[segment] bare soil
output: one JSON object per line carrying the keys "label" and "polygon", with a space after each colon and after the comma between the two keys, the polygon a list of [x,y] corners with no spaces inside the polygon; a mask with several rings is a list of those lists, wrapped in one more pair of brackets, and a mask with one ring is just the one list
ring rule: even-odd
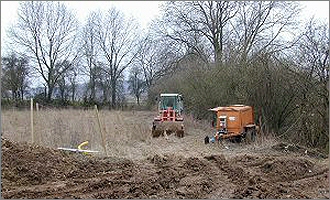
{"label": "bare soil", "polygon": [[[138,152],[121,156],[90,155],[71,153],[35,144],[13,141],[7,138],[2,137],[2,167],[1,176],[2,198],[27,198],[31,199],[52,198],[80,198],[125,199],[129,198],[176,199],[187,198],[191,199],[250,198],[285,199],[310,198],[329,199],[329,158],[306,148],[281,142],[268,141],[259,141],[255,144],[233,143],[226,141],[222,144],[203,144],[206,131],[190,125],[187,135],[183,138],[178,138],[174,136],[155,138],[149,138],[129,144],[128,150]],[[151,153],[150,148],[156,149]]]}
{"label": "bare soil", "polygon": [[168,155],[155,155],[139,161],[134,161],[126,159],[106,157],[92,157],[79,154],[74,154],[25,143],[18,143],[2,138],[2,198],[119,198],[188,198],[192,199],[203,198],[301,198],[329,198],[329,173],[328,160],[313,159],[307,156],[281,155],[267,155],[260,153],[238,155],[227,158],[222,154],[206,156],[202,158],[192,157],[186,158],[182,156]]}

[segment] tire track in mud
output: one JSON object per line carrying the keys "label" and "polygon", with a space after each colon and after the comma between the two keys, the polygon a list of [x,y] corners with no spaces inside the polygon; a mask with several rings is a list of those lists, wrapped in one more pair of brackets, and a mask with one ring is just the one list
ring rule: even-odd
{"label": "tire track in mud", "polygon": [[[225,150],[210,154],[204,153],[204,156],[180,155],[174,153],[152,155],[144,159],[132,161],[128,159],[109,157],[88,157],[77,154],[68,154],[53,149],[22,143],[15,142],[2,138],[2,198],[100,198],[104,199],[109,198],[165,198],[172,199],[187,198],[191,199],[210,198],[320,198],[329,198],[329,173],[328,158],[321,160],[297,154],[285,154],[274,151],[271,147],[263,152],[235,153],[234,149],[228,156]],[[272,155],[266,152],[272,150]]]}

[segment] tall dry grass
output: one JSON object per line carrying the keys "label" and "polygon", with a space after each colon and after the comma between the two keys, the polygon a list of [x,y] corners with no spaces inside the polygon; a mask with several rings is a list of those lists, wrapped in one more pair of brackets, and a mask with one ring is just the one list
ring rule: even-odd
{"label": "tall dry grass", "polygon": [[[34,143],[41,145],[55,148],[60,147],[76,148],[81,143],[89,140],[88,149],[96,150],[103,152],[101,136],[96,112],[94,109],[84,110],[65,110],[46,109],[38,111],[34,111]],[[108,151],[108,155],[116,156],[126,154],[130,150],[126,146],[132,146],[135,142],[142,141],[146,141],[150,137],[151,125],[146,124],[141,117],[151,113],[128,112],[101,110],[99,116],[101,124],[101,128],[104,134]],[[16,141],[24,141],[31,142],[30,110],[21,111],[15,110],[4,110],[2,113],[2,135]]]}
{"label": "tall dry grass", "polygon": [[[137,160],[158,154],[171,154],[189,157],[192,156],[196,157],[209,155],[216,153],[224,153],[229,156],[234,154],[266,149],[277,141],[264,136],[258,139],[257,143],[251,144],[233,144],[226,142],[222,144],[204,144],[204,137],[207,135],[211,136],[214,132],[211,127],[210,122],[197,120],[193,119],[190,115],[185,117],[185,138],[177,138],[173,134],[168,137],[151,138],[151,130],[153,118],[156,113],[148,111],[118,111],[100,110],[99,114],[102,132],[104,133],[107,152],[106,154],[103,149],[96,111],[94,109],[84,110],[66,110],[44,109],[34,113],[34,136],[36,144],[53,148],[62,147],[76,148],[81,143],[85,141],[89,141],[87,148],[91,150],[96,150],[101,153],[95,155],[126,158],[130,159]],[[24,141],[31,142],[30,111],[4,110],[2,113],[2,135],[7,138],[17,141]]]}
{"label": "tall dry grass", "polygon": [[[53,147],[62,146],[70,146],[72,147],[78,145],[80,141],[90,139],[96,136],[95,131],[92,112],[90,111],[66,110],[54,110],[48,109],[46,110],[34,111],[34,142],[37,144]],[[18,111],[4,110],[2,113],[2,130],[3,136],[18,141],[24,141],[31,142],[31,133],[30,112],[29,110],[23,111]]]}

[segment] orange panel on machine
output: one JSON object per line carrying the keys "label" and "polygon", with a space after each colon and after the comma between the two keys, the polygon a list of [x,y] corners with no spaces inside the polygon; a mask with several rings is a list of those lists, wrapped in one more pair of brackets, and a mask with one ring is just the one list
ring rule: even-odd
{"label": "orange panel on machine", "polygon": [[[218,121],[221,115],[222,116],[226,116],[227,125],[226,129],[227,127],[228,132],[231,132],[236,133],[240,131],[240,121],[239,112],[231,110],[228,110],[224,111],[218,111]],[[216,128],[220,129],[220,126]],[[217,123],[218,125],[221,123]]]}
{"label": "orange panel on machine", "polygon": [[241,111],[242,125],[242,126],[246,126],[248,124],[254,124],[254,117],[252,107],[248,108],[250,109],[243,110]]}
{"label": "orange panel on machine", "polygon": [[227,125],[227,129],[229,133],[239,133],[243,132],[244,128],[247,124],[254,124],[254,121],[253,110],[251,106],[237,105],[232,105],[234,106],[224,107],[219,107],[211,109],[212,111],[216,111],[217,113],[217,130],[221,129],[220,128],[220,117],[222,116],[226,116]]}

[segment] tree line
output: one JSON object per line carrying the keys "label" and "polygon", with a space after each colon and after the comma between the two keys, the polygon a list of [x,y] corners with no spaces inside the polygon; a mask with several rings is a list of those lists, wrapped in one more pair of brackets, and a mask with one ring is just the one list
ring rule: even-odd
{"label": "tree line", "polygon": [[18,12],[18,21],[11,28],[8,33],[12,53],[2,57],[2,97],[8,92],[7,97],[13,99],[23,99],[23,92],[37,77],[41,78],[45,89],[42,94],[45,101],[52,103],[54,88],[59,88],[62,100],[68,97],[70,102],[74,102],[78,83],[83,81],[85,85],[83,103],[103,103],[114,109],[125,103],[124,82],[127,81],[129,91],[140,104],[141,95],[146,94],[150,107],[154,104],[154,97],[161,92],[178,92],[184,94],[186,112],[199,119],[206,119],[210,118],[209,108],[234,104],[246,104],[254,107],[256,122],[260,124],[263,131],[294,142],[328,151],[329,147],[329,35],[329,23],[312,18],[306,24],[299,21],[299,15],[301,10],[299,2],[259,1],[255,2],[215,1],[173,1],[161,3],[161,15],[154,19],[146,31],[140,30],[137,22],[133,18],[128,18],[119,10],[113,7],[107,11],[91,11],[83,23],[79,23],[74,12],[63,3],[55,2],[21,2]]}

